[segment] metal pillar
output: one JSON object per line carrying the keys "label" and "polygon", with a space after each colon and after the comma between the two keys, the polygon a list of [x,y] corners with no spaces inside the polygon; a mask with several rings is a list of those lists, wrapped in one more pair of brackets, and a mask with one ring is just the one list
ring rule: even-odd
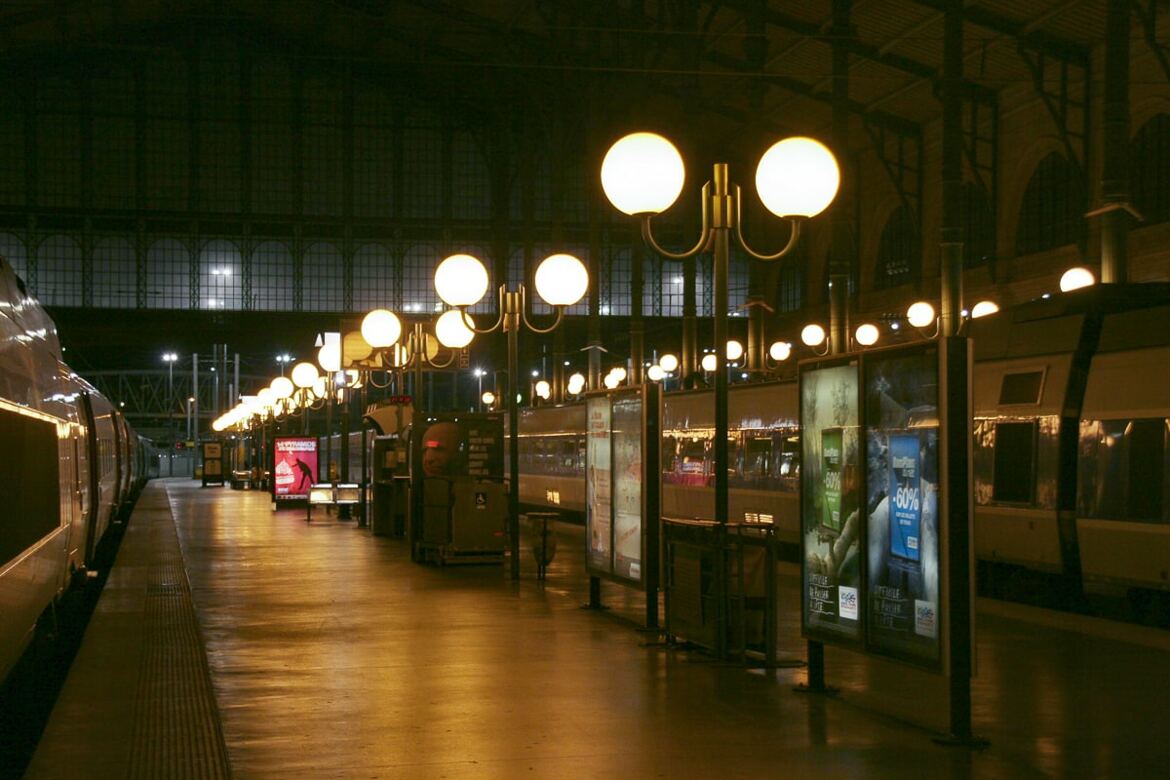
{"label": "metal pillar", "polygon": [[191,440],[197,441],[199,437],[199,357],[198,353],[194,353],[192,357],[192,396],[193,400],[192,415],[192,432]]}
{"label": "metal pillar", "polygon": [[1101,282],[1106,283],[1125,283],[1127,279],[1127,236],[1130,217],[1122,206],[1128,202],[1129,95],[1130,23],[1130,0],[1110,0],[1107,5],[1103,133],[1102,198],[1104,202],[1101,226]]}
{"label": "metal pillar", "polygon": [[507,335],[507,355],[508,365],[506,389],[510,445],[509,450],[509,506],[508,529],[510,556],[510,575],[512,580],[518,580],[520,576],[519,525],[519,493],[518,408],[517,394],[518,382],[518,339],[520,323],[520,293],[506,293],[504,328]]}

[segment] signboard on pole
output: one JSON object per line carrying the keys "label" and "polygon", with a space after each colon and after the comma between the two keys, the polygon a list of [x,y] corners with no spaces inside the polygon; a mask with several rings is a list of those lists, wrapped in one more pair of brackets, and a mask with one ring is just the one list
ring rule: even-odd
{"label": "signboard on pole", "polygon": [[939,365],[937,348],[933,346],[875,352],[863,361],[867,476],[867,645],[871,651],[922,665],[937,666],[941,660],[940,631],[939,488],[939,430],[938,389]]}
{"label": "signboard on pole", "polygon": [[277,437],[274,442],[273,495],[276,500],[307,500],[311,486],[318,481],[318,440],[314,437]]}
{"label": "signboard on pole", "polygon": [[833,361],[801,365],[800,396],[803,468],[801,472],[802,561],[802,629],[809,638],[853,642],[861,640],[861,577],[860,540],[862,520],[859,516],[861,445],[859,431],[857,360]]}

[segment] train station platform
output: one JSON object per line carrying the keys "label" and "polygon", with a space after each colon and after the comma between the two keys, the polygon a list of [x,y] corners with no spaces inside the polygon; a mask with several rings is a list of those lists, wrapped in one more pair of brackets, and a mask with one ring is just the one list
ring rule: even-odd
{"label": "train station platform", "polygon": [[[1165,702],[1170,701],[1170,635],[1162,631],[983,601],[979,605],[973,730],[991,743],[979,751],[936,745],[929,730],[871,706],[865,692],[892,669],[855,655],[846,663],[833,656],[827,675],[842,691],[836,697],[795,693],[804,669],[754,669],[665,645],[633,627],[644,607],[640,595],[605,583],[603,611],[581,609],[588,596],[581,527],[560,525],[558,552],[543,583],[526,551],[519,583],[497,565],[434,567],[411,563],[405,541],[380,537],[316,511],[309,524],[301,510],[272,511],[266,493],[200,487],[189,480],[155,480],[141,497],[77,659],[26,776],[32,778],[89,777],[634,778],[651,777],[1162,777],[1170,763],[1170,741],[1165,739]],[[780,652],[802,656],[796,567],[781,568]]]}

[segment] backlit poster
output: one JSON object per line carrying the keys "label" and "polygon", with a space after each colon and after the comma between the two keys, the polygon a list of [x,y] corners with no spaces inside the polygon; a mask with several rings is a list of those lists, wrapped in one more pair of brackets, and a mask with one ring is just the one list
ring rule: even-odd
{"label": "backlit poster", "polygon": [[586,508],[587,565],[591,568],[612,574],[611,477],[611,423],[610,400],[607,396],[588,397],[586,404],[587,423],[586,484],[587,491]]}
{"label": "backlit poster", "polygon": [[317,481],[318,457],[317,449],[318,443],[316,438],[306,437],[279,437],[275,439],[274,452],[275,462],[273,472],[274,496],[278,499],[307,499],[311,485]]}
{"label": "backlit poster", "polygon": [[938,360],[935,348],[914,348],[867,355],[864,365],[867,479],[867,600],[867,639],[871,650],[931,666],[940,662],[940,602],[938,525]]}
{"label": "backlit poster", "polygon": [[802,626],[806,636],[825,639],[860,640],[860,522],[860,454],[858,400],[858,365],[853,362],[846,364],[812,364],[801,368],[800,383],[802,446],[801,494],[802,518]]}
{"label": "backlit poster", "polygon": [[643,412],[641,395],[614,397],[612,407],[612,435],[611,440],[613,469],[614,541],[613,573],[618,576],[635,580],[641,579],[642,559],[643,471],[642,434]]}

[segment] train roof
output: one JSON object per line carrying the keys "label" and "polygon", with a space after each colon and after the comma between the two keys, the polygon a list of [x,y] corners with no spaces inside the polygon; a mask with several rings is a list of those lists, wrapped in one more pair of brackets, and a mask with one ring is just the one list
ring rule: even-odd
{"label": "train roof", "polygon": [[970,322],[968,334],[974,339],[976,361],[992,360],[1044,355],[1075,351],[1082,337],[1086,317],[1103,318],[1100,350],[1120,350],[1167,343],[1170,338],[1170,282],[1134,284],[1101,284],[1032,301]]}
{"label": "train roof", "polygon": [[62,359],[61,349],[55,324],[37,300],[29,293],[25,284],[7,260],[0,256],[0,315],[8,318],[15,326],[15,338],[28,343],[38,343],[58,361]]}

